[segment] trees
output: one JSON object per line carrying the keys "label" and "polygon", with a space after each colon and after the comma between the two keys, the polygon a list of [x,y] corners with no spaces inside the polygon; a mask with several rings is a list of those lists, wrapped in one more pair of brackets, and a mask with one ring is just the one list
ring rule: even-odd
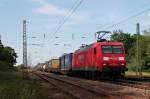
{"label": "trees", "polygon": [[14,65],[16,63],[17,53],[16,55],[15,50],[10,47],[6,47],[4,48],[5,58],[6,62],[11,63],[9,64]]}
{"label": "trees", "polygon": [[6,46],[8,47],[4,47],[2,43],[0,45],[0,69],[4,69],[13,68],[13,65],[17,64],[16,63],[17,54],[16,54],[14,49],[10,47]]}
{"label": "trees", "polygon": [[148,29],[143,31],[143,35],[144,34],[141,42],[143,43],[140,45],[144,46],[143,49],[142,53],[143,51],[143,58],[142,56],[143,62],[144,67],[143,67],[147,72],[149,70],[150,72],[150,28]]}
{"label": "trees", "polygon": [[[111,37],[111,41],[116,41],[123,42],[126,50],[127,58],[127,62],[129,70],[135,71],[136,70],[137,60],[136,61],[137,53],[137,48],[136,41],[137,35],[135,34],[132,35],[128,33],[125,33],[121,30],[117,30],[113,31],[113,33]],[[150,70],[150,43],[149,45],[150,41],[150,35],[146,35],[149,34],[150,34],[150,28],[149,31],[146,31],[146,29],[144,35],[140,35],[140,39],[139,43],[140,42],[139,46],[140,50],[138,53],[140,53],[140,63],[142,67],[143,70],[146,71]]]}
{"label": "trees", "polygon": [[134,51],[130,51],[135,49],[131,49],[135,44],[136,40],[137,39],[130,34],[129,33],[125,33],[121,30],[114,30],[112,36],[111,34],[111,39],[110,37],[111,41],[114,41],[123,42],[124,44],[127,55],[128,60],[130,60],[130,55],[134,54],[132,52]]}

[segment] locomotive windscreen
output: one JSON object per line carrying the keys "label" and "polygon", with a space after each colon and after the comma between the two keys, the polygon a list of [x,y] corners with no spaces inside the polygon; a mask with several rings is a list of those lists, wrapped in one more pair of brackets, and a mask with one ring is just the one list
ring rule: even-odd
{"label": "locomotive windscreen", "polygon": [[123,53],[123,49],[122,46],[102,46],[102,50],[104,54],[114,53],[115,54],[122,54]]}

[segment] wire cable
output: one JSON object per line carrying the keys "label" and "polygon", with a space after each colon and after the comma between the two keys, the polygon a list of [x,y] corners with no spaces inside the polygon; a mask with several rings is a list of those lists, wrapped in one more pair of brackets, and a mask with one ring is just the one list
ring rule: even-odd
{"label": "wire cable", "polygon": [[78,7],[82,4],[83,0],[80,0],[81,1],[77,4],[76,4],[79,0],[77,0],[73,6],[72,7],[70,11],[70,14],[68,11],[68,16],[65,18],[64,19],[62,22],[61,24],[60,22],[60,24],[56,30],[53,34],[54,36],[62,27],[69,19],[74,13]]}
{"label": "wire cable", "polygon": [[[67,15],[69,15],[69,14],[79,1],[80,0],[76,0],[70,9],[69,11],[68,9]],[[56,28],[65,20],[66,16],[65,16],[61,19],[63,20],[60,20],[56,27]]]}
{"label": "wire cable", "polygon": [[128,21],[129,20],[133,18],[141,15],[145,13],[146,12],[150,11],[150,8],[146,9],[133,15],[128,17],[124,19],[119,22],[113,24],[109,26],[105,27],[105,29],[108,29],[121,24]]}

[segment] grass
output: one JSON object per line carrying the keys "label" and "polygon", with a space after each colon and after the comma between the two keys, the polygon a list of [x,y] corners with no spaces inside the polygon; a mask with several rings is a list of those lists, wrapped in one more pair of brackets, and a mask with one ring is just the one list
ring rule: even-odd
{"label": "grass", "polygon": [[38,82],[37,82],[34,80],[28,80],[30,79],[26,76],[22,74],[24,73],[14,72],[0,72],[0,99],[39,99],[36,97],[40,97],[39,91],[37,89]]}
{"label": "grass", "polygon": [[73,97],[63,92],[55,87],[50,85],[50,84],[44,82],[40,79],[34,75],[20,72],[4,72],[0,71],[0,99],[74,99]]}

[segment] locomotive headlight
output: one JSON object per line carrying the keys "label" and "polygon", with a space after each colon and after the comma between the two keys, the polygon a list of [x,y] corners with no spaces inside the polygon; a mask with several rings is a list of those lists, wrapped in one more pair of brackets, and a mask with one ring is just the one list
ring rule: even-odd
{"label": "locomotive headlight", "polygon": [[124,57],[119,57],[120,62],[121,61],[125,59]]}
{"label": "locomotive headlight", "polygon": [[108,58],[110,57],[103,57],[103,61],[104,59],[105,61],[110,59]]}

